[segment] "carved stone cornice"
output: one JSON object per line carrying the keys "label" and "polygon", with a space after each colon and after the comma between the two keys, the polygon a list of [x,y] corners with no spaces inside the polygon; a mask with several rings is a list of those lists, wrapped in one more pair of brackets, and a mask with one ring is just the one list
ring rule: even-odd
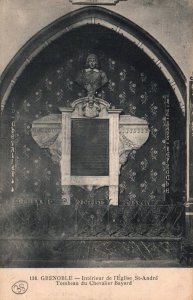
{"label": "carved stone cornice", "polygon": [[86,5],[115,5],[120,1],[128,1],[126,0],[69,0],[69,2],[73,3],[71,4]]}

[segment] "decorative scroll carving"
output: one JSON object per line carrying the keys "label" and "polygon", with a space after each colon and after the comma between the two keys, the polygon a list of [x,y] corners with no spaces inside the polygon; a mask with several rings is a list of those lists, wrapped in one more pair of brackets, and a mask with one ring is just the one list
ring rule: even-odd
{"label": "decorative scroll carving", "polygon": [[61,115],[57,115],[51,114],[53,115],[46,116],[34,121],[33,120],[31,132],[33,138],[40,147],[41,148],[49,149],[52,159],[54,163],[59,163],[61,159]]}
{"label": "decorative scroll carving", "polygon": [[99,102],[96,101],[94,97],[88,97],[84,103],[82,104],[83,116],[90,118],[93,118],[98,117],[101,110],[101,108]]}
{"label": "decorative scroll carving", "polygon": [[61,157],[61,143],[62,139],[61,132],[60,132],[57,138],[53,144],[52,144],[48,147],[50,151],[51,156],[54,163],[60,163]]}
{"label": "decorative scroll carving", "polygon": [[133,150],[136,150],[140,148],[147,140],[149,136],[149,130],[147,121],[133,116],[127,115],[122,115],[120,116],[119,135],[119,159],[120,169],[127,161],[129,153]]}
{"label": "decorative scroll carving", "polygon": [[110,108],[110,104],[106,101],[102,99],[95,97],[83,97],[85,98],[80,98],[74,101],[71,106],[72,106],[73,110],[72,115],[73,118],[81,118],[85,117],[90,118],[97,118],[95,117],[103,118],[107,117],[108,119],[108,109]]}

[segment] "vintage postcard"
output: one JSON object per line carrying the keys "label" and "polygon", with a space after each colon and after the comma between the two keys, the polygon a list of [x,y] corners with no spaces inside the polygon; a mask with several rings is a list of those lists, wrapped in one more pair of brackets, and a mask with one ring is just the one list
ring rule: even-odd
{"label": "vintage postcard", "polygon": [[107,299],[142,300],[193,300],[193,95],[193,2],[189,0],[164,1],[152,0],[57,0],[24,1],[20,0],[1,0],[0,34],[2,43],[0,47],[1,96],[0,199],[0,299],[83,300]]}

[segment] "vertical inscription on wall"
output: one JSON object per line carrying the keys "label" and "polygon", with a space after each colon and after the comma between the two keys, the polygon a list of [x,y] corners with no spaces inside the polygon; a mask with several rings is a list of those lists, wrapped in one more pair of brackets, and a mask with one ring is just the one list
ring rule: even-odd
{"label": "vertical inscription on wall", "polygon": [[71,176],[109,176],[109,121],[105,119],[106,120],[88,119],[72,119],[71,138]]}

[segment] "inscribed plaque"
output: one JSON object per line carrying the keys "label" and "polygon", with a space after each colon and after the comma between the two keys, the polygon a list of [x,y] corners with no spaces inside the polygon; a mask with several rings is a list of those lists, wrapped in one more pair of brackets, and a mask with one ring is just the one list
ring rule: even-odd
{"label": "inscribed plaque", "polygon": [[78,176],[109,176],[109,121],[105,120],[79,119],[72,120],[71,145],[71,175]]}

